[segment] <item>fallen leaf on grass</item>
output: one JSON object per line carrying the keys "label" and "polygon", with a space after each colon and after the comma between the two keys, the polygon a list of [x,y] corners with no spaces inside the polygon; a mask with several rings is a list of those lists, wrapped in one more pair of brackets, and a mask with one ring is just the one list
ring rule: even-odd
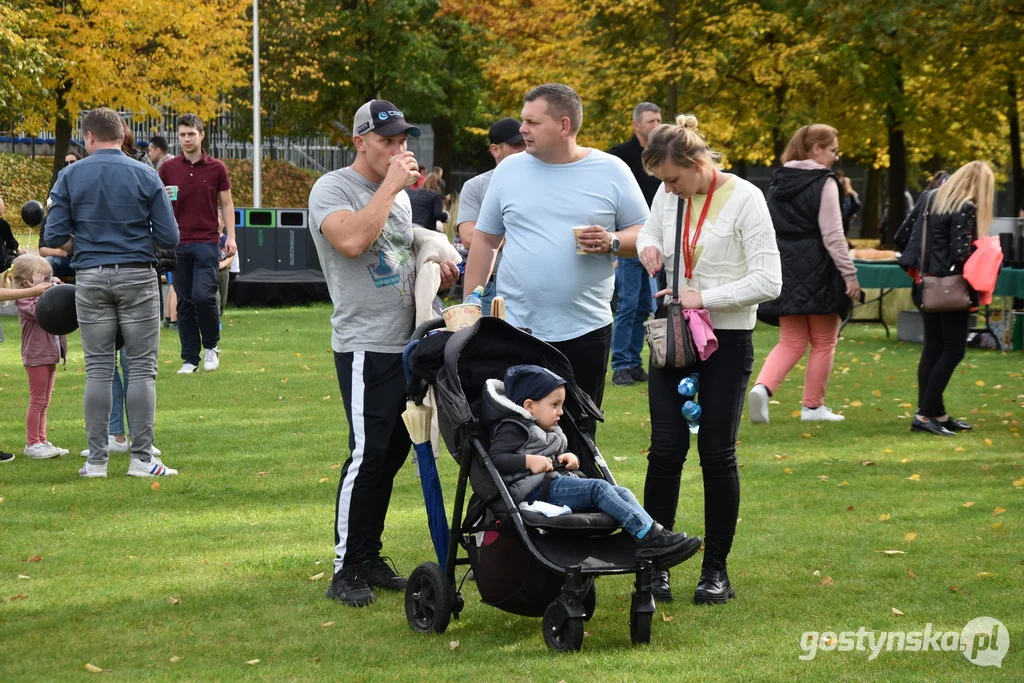
{"label": "fallen leaf on grass", "polygon": [[328,481],[328,478],[324,477],[324,478],[319,479],[319,483],[324,483]]}
{"label": "fallen leaf on grass", "polygon": [[882,394],[881,390],[877,389],[871,391],[872,395],[876,397],[877,398],[881,398]]}
{"label": "fallen leaf on grass", "polygon": [[855,507],[851,505],[852,506],[848,506],[847,511],[855,511]]}
{"label": "fallen leaf on grass", "polygon": [[258,659],[253,659],[245,662],[245,664],[249,665],[253,665],[257,664],[262,660]]}
{"label": "fallen leaf on grass", "polygon": [[621,462],[627,460],[627,458],[626,457],[618,456],[613,456],[613,459],[616,461]]}
{"label": "fallen leaf on grass", "polygon": [[171,656],[169,660],[170,662],[175,663],[179,662],[183,659],[179,656]]}
{"label": "fallen leaf on grass", "polygon": [[916,481],[920,481],[921,478],[920,475],[915,473],[908,477],[906,478],[909,480]]}
{"label": "fallen leaf on grass", "polygon": [[812,576],[816,577],[820,577],[820,570],[815,570],[812,574]]}
{"label": "fallen leaf on grass", "polygon": [[871,466],[875,464],[873,461],[862,461],[860,464],[863,466]]}
{"label": "fallen leaf on grass", "polygon": [[993,512],[993,516],[997,516],[1006,512],[1006,509],[998,506],[994,508]]}
{"label": "fallen leaf on grass", "polygon": [[343,466],[339,463],[331,466],[330,469],[339,469]]}
{"label": "fallen leaf on grass", "polygon": [[[773,454],[773,458],[777,460],[782,460],[788,458],[788,455],[775,454],[774,456]],[[1020,481],[1024,482],[1024,478]]]}
{"label": "fallen leaf on grass", "polygon": [[824,481],[828,481],[829,479],[830,478],[826,475],[818,475],[817,479]]}
{"label": "fallen leaf on grass", "polygon": [[879,521],[886,521],[890,519],[891,519],[891,514],[887,513],[883,513],[879,515]]}
{"label": "fallen leaf on grass", "polygon": [[3,504],[4,500],[4,498],[2,497],[0,497],[0,504]]}
{"label": "fallen leaf on grass", "polygon": [[449,647],[450,651],[454,650],[460,646],[460,641],[456,640],[450,642]]}
{"label": "fallen leaf on grass", "polygon": [[791,417],[800,417],[801,415],[801,411],[799,410],[795,410],[791,412]]}
{"label": "fallen leaf on grass", "polygon": [[311,576],[309,576],[309,580],[312,581],[317,581],[321,579],[325,576],[325,572],[322,572]]}
{"label": "fallen leaf on grass", "polygon": [[321,623],[321,627],[328,627],[332,626],[336,623],[332,621],[328,621],[330,622],[325,622]]}
{"label": "fallen leaf on grass", "polygon": [[915,579],[917,578],[916,574],[913,572],[908,568],[907,567],[906,572],[910,578]]}
{"label": "fallen leaf on grass", "polygon": [[152,481],[150,488],[155,491],[160,489],[160,483],[156,481],[154,481],[153,483]]}
{"label": "fallen leaf on grass", "polygon": [[30,580],[31,578],[30,576],[19,574],[18,577],[19,580]]}
{"label": "fallen leaf on grass", "polygon": [[791,468],[787,467],[785,468],[784,468],[783,472],[787,474],[792,474],[792,472]]}
{"label": "fallen leaf on grass", "polygon": [[887,449],[883,449],[883,453],[890,454],[894,453],[894,450],[890,448],[885,448]]}
{"label": "fallen leaf on grass", "polygon": [[863,402],[858,400],[856,401],[852,401],[849,405],[852,407],[859,407],[863,406]]}
{"label": "fallen leaf on grass", "polygon": [[772,405],[781,405],[781,402],[776,400],[769,400],[769,404]]}
{"label": "fallen leaf on grass", "polygon": [[989,572],[981,572],[977,574],[977,577],[980,578],[996,576],[996,574]]}
{"label": "fallen leaf on grass", "polygon": [[850,485],[848,481],[844,480],[837,486],[848,486]]}
{"label": "fallen leaf on grass", "polygon": [[177,604],[181,603],[181,598],[171,597],[170,596],[169,601],[172,604]]}
{"label": "fallen leaf on grass", "polygon": [[974,506],[976,504],[972,501],[968,501],[963,504],[962,507],[969,508]]}
{"label": "fallen leaf on grass", "polygon": [[991,470],[991,469],[990,465],[984,464],[980,466],[980,470],[987,472]]}
{"label": "fallen leaf on grass", "polygon": [[892,614],[895,616],[903,616],[904,614],[905,613],[896,608],[891,608]]}
{"label": "fallen leaf on grass", "polygon": [[85,663],[84,668],[88,671],[94,673],[99,673],[103,671],[103,669],[90,663]]}
{"label": "fallen leaf on grass", "polygon": [[[1024,478],[1020,479],[1012,482],[1014,487],[1019,489],[1020,488],[1024,488]],[[1,497],[0,499],[0,503],[2,503],[3,499]]]}
{"label": "fallen leaf on grass", "polygon": [[662,613],[662,620],[667,623],[672,622],[675,618],[664,613]]}
{"label": "fallen leaf on grass", "polygon": [[958,586],[954,584],[949,587],[952,593],[953,591],[954,593],[959,591],[959,587]]}
{"label": "fallen leaf on grass", "polygon": [[985,444],[989,446],[992,446],[993,444],[992,440],[988,438],[987,437],[984,441]]}
{"label": "fallen leaf on grass", "polygon": [[40,555],[34,555],[24,560],[24,562],[27,562],[32,563],[41,561],[44,557]]}
{"label": "fallen leaf on grass", "polygon": [[806,438],[810,438],[813,436],[809,433],[804,433],[803,432],[802,437]]}
{"label": "fallen leaf on grass", "polygon": [[263,476],[267,474],[267,472],[265,471],[256,472],[258,476]]}
{"label": "fallen leaf on grass", "polygon": [[975,385],[979,387],[983,387],[985,386],[985,382],[981,380],[977,380],[975,383]]}
{"label": "fallen leaf on grass", "polygon": [[905,535],[905,539],[907,542],[911,542],[915,540],[918,535],[918,534],[914,532],[910,532]]}
{"label": "fallen leaf on grass", "polygon": [[7,597],[8,602],[9,601],[25,600],[28,596],[24,594],[19,594]]}
{"label": "fallen leaf on grass", "polygon": [[993,530],[999,530],[1002,526],[1002,522],[999,522],[992,525]]}
{"label": "fallen leaf on grass", "polygon": [[911,461],[907,458],[904,458],[900,460],[901,465],[902,464],[906,464],[910,462]]}
{"label": "fallen leaf on grass", "polygon": [[821,584],[825,586],[832,586],[834,585],[834,581],[831,576],[826,576],[825,578],[821,580]]}
{"label": "fallen leaf on grass", "polygon": [[966,452],[966,450],[965,448],[961,446],[957,446],[954,450],[959,453]]}
{"label": "fallen leaf on grass", "polygon": [[876,552],[885,554],[890,555],[899,555],[906,554],[905,551],[895,550],[881,550]]}

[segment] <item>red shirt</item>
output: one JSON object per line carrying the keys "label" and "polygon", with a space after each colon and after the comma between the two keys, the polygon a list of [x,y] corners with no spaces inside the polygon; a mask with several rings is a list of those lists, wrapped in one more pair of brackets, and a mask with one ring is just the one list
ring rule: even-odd
{"label": "red shirt", "polygon": [[165,186],[178,186],[177,200],[171,202],[180,233],[180,243],[219,243],[219,234],[217,209],[219,192],[232,189],[225,164],[203,152],[201,158],[194,164],[183,155],[177,155],[161,165],[158,172]]}

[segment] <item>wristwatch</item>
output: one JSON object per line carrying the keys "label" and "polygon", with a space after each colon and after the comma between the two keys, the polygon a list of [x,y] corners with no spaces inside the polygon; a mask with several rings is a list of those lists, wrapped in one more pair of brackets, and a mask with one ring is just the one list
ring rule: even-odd
{"label": "wristwatch", "polygon": [[621,248],[621,242],[617,237],[613,235],[610,242],[609,253],[614,254],[618,252]]}

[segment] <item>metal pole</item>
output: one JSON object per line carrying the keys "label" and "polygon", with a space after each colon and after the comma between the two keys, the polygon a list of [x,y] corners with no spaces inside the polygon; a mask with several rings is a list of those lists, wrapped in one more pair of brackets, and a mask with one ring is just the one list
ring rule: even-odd
{"label": "metal pole", "polygon": [[261,136],[260,70],[259,57],[259,21],[258,0],[253,0],[253,204],[254,208],[261,208],[262,201],[261,174],[262,149]]}

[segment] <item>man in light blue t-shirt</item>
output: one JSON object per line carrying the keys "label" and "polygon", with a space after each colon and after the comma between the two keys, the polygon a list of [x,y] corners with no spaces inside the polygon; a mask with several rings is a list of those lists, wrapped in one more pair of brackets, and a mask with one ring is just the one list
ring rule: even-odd
{"label": "man in light blue t-shirt", "polygon": [[[603,152],[578,146],[575,141],[582,123],[582,105],[576,92],[563,84],[545,84],[532,89],[524,99],[522,132],[528,153],[511,156],[495,169],[478,219],[465,274],[466,292],[487,282],[498,246],[505,240],[498,294],[505,298],[509,323],[530,329],[534,335],[560,349],[572,364],[576,382],[600,407],[609,355],[612,320],[610,304],[614,286],[613,254],[635,257],[635,237],[648,215],[648,205],[630,169],[623,161]],[[596,425],[585,426],[592,436]],[[573,228],[585,227],[577,236]],[[584,253],[577,253],[577,240]]]}

